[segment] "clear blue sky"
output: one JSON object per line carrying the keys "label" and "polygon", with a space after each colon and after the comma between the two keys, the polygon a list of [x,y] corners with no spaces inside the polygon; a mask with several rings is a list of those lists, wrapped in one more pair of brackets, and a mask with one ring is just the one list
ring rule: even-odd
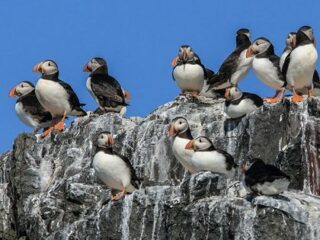
{"label": "clear blue sky", "polygon": [[[91,57],[100,56],[108,60],[110,74],[119,80],[123,87],[132,93],[132,100],[128,112],[129,116],[144,116],[158,106],[174,98],[180,92],[171,76],[171,61],[181,44],[190,44],[198,54],[205,65],[216,71],[224,59],[235,47],[235,32],[238,28],[245,27],[250,28],[253,39],[262,36],[269,38],[275,45],[276,52],[280,54],[284,47],[284,41],[288,32],[294,31],[302,25],[310,25],[314,27],[316,37],[320,37],[320,1],[292,0],[288,1],[206,0],[201,1],[187,0],[174,0],[152,1],[148,0],[130,1],[108,1],[104,0],[78,1],[57,0],[53,1],[34,0],[30,1],[20,0],[1,0],[0,5],[0,26],[1,31],[0,48],[0,99],[1,107],[0,130],[0,153],[10,148],[16,135],[22,132],[31,130],[17,119],[14,109],[15,99],[8,97],[9,89],[18,82],[24,80],[35,82],[40,76],[32,72],[33,65],[41,60],[51,58],[59,64],[61,79],[71,84],[82,102],[87,103],[86,110],[96,109],[96,105],[86,89],[85,84],[87,75],[82,72],[82,67]],[[255,92],[263,96],[272,95],[273,91],[259,82],[252,73],[240,84],[243,90]]]}

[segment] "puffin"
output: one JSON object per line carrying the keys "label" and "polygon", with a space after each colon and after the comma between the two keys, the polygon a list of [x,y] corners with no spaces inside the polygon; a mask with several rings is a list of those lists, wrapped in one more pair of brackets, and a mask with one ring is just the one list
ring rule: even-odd
{"label": "puffin", "polygon": [[179,49],[179,53],[172,61],[173,70],[172,73],[173,78],[182,91],[182,95],[190,94],[197,97],[202,90],[206,79],[210,78],[214,71],[205,68],[201,61],[199,57],[193,50],[190,45],[182,45]]}
{"label": "puffin", "polygon": [[284,98],[286,87],[286,82],[284,77],[280,69],[280,59],[274,52],[274,48],[272,44],[268,39],[264,37],[260,37],[254,41],[248,49],[246,56],[249,58],[254,56],[252,66],[257,77],[263,82],[270,87],[274,88],[276,91],[275,95],[271,98],[265,98],[264,100],[271,103],[275,103],[280,101]]}
{"label": "puffin", "polygon": [[225,105],[225,113],[231,118],[239,118],[244,116],[254,111],[260,107],[263,106],[263,99],[258,96],[258,95],[241,91],[238,87],[233,87],[228,89],[227,88],[225,95],[226,100]]}
{"label": "puffin", "polygon": [[138,184],[140,180],[137,176],[134,169],[131,164],[128,158],[120,155],[113,150],[114,141],[113,137],[111,133],[106,131],[107,132],[102,132],[98,135],[96,152],[94,156],[92,165],[99,179],[105,183],[109,187],[114,190],[120,190],[120,192],[115,195],[112,195],[111,200],[114,201],[118,200],[125,196],[126,193],[131,193],[138,189]]}
{"label": "puffin", "polygon": [[30,127],[34,129],[34,133],[38,132],[40,129],[49,127],[52,120],[52,117],[50,113],[44,109],[37,99],[34,86],[31,82],[27,81],[22,81],[10,90],[9,95],[11,97],[17,96],[18,98],[15,105],[15,110],[17,115],[22,122]]}
{"label": "puffin", "polygon": [[290,177],[273,165],[265,164],[263,160],[258,158],[250,158],[246,159],[242,165],[242,171],[245,175],[244,182],[247,189],[256,195],[277,195],[282,193],[282,192],[287,190],[290,183]]}
{"label": "puffin", "polygon": [[186,144],[191,140],[193,140],[193,139],[188,122],[184,117],[177,117],[172,120],[170,125],[169,126],[169,136],[173,138],[172,151],[175,157],[183,166],[186,170],[192,174],[196,172],[196,168],[193,165],[191,159],[194,152],[191,150],[185,149]]}
{"label": "puffin", "polygon": [[307,90],[308,97],[312,96],[313,82],[317,80],[317,72],[315,72],[315,68],[318,56],[317,51],[315,47],[315,40],[313,30],[310,26],[303,26],[297,31],[295,39],[295,43],[294,47],[291,52],[287,56],[283,65],[282,72],[286,79],[289,89],[293,91],[292,102],[301,102],[303,99],[302,92]]}
{"label": "puffin", "polygon": [[88,90],[99,106],[100,110],[107,112],[115,112],[119,113],[123,115],[125,113],[128,99],[130,94],[124,90],[116,79],[108,74],[108,68],[107,63],[104,58],[96,57],[90,60],[83,68],[83,72],[91,72],[87,79],[86,86]]}
{"label": "puffin", "polygon": [[218,72],[214,75],[208,80],[208,84],[210,84],[210,89],[225,89],[233,86],[237,86],[238,82],[246,76],[250,69],[252,65],[253,57],[249,58],[246,57],[246,53],[248,48],[251,44],[250,37],[250,31],[245,28],[241,28],[236,33],[236,48],[224,61],[220,67]]}
{"label": "puffin", "polygon": [[296,38],[296,33],[294,32],[290,32],[287,37],[286,41],[286,45],[284,50],[283,51],[282,56],[281,54],[279,65],[280,65],[280,69],[282,72],[283,65],[287,56],[288,56],[294,47],[295,46]]}
{"label": "puffin", "polygon": [[185,146],[185,149],[188,150],[194,151],[194,154],[192,156],[192,163],[195,167],[197,172],[202,171],[211,171],[217,173],[225,174],[229,178],[233,178],[237,166],[234,161],[233,157],[228,153],[222,150],[216,149],[210,139],[204,136],[201,136],[189,141]]}
{"label": "puffin", "polygon": [[52,118],[61,117],[61,120],[56,124],[52,121],[50,126],[47,130],[43,132],[41,136],[42,138],[46,136],[53,130],[63,131],[64,127],[64,122],[67,116],[67,115],[78,116],[84,116],[88,114],[81,108],[86,104],[81,104],[77,96],[70,85],[59,79],[59,72],[57,64],[52,60],[46,60],[39,63],[34,66],[33,71],[36,72],[41,73],[41,78],[37,82],[35,88],[35,93],[38,100],[45,110],[51,113]]}

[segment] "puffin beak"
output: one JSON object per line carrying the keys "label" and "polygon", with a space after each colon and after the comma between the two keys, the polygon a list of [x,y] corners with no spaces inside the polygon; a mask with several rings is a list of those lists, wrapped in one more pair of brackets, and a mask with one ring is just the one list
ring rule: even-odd
{"label": "puffin beak", "polygon": [[253,52],[251,46],[247,49],[246,54],[246,58],[248,58],[252,56],[253,54]]}
{"label": "puffin beak", "polygon": [[174,67],[177,65],[178,57],[176,57],[172,60],[171,65]]}
{"label": "puffin beak", "polygon": [[11,97],[18,95],[17,90],[16,92],[16,87],[14,87],[10,90],[9,95]]}
{"label": "puffin beak", "polygon": [[90,72],[90,71],[87,64],[85,66],[84,64],[83,71],[84,72]]}
{"label": "puffin beak", "polygon": [[177,133],[174,127],[174,125],[172,122],[170,125],[169,132],[169,136],[172,137],[176,135]]}
{"label": "puffin beak", "polygon": [[226,89],[225,94],[224,93],[225,98],[229,98],[230,94],[230,89],[228,89],[230,88]]}
{"label": "puffin beak", "polygon": [[195,150],[194,141],[192,140],[187,143],[189,144],[186,144],[185,149],[191,150],[191,149]]}
{"label": "puffin beak", "polygon": [[41,63],[37,64],[33,67],[33,72],[38,72],[42,73]]}
{"label": "puffin beak", "polygon": [[109,145],[113,145],[114,144],[114,140],[112,135],[110,133],[108,136],[108,140],[107,144]]}

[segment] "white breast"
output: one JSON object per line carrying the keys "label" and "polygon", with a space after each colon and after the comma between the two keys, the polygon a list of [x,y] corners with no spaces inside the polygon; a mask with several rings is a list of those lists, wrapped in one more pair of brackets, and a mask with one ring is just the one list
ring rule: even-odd
{"label": "white breast", "polygon": [[250,113],[254,111],[258,108],[251,99],[242,99],[239,104],[235,105],[231,103],[230,105],[225,107],[225,113],[231,118],[238,118],[245,115]]}
{"label": "white breast", "polygon": [[276,195],[282,193],[282,192],[287,190],[290,183],[287,179],[283,178],[284,179],[278,179],[272,182],[267,182],[260,184],[260,183],[253,186],[254,189],[261,194],[266,195]]}
{"label": "white breast", "polygon": [[286,77],[288,84],[296,89],[301,89],[307,87],[312,87],[312,81],[316,63],[317,61],[317,51],[312,43],[306,45],[300,46],[294,49],[291,53],[290,58],[290,62],[288,68]]}
{"label": "white breast", "polygon": [[231,78],[231,82],[234,84],[236,84],[246,76],[252,65],[253,59],[253,57],[247,58],[246,55],[247,49],[246,49],[242,51],[239,57],[239,60],[236,72],[232,74]]}
{"label": "white breast", "polygon": [[104,153],[103,151],[99,151],[94,157],[93,162],[93,167],[95,170],[97,175],[105,184],[111,188],[121,190],[125,187],[128,192],[130,192],[135,188],[131,184],[131,174],[130,170],[126,164],[121,158],[116,155]]}
{"label": "white breast", "polygon": [[204,83],[204,71],[202,67],[200,65],[196,64],[190,64],[186,63],[188,64],[180,65],[176,66],[173,71],[173,75],[179,87],[184,91],[201,91]]}
{"label": "white breast", "polygon": [[17,102],[19,103],[16,103],[15,108],[16,113],[20,120],[25,124],[35,129],[40,127],[40,124],[34,119],[33,118],[29,113],[25,112],[23,108],[23,104],[21,102]]}
{"label": "white breast", "polygon": [[98,99],[94,93],[93,92],[91,86],[91,77],[88,77],[86,82],[86,86],[88,90],[91,95],[95,100],[97,103],[99,107],[101,107]]}
{"label": "white breast", "polygon": [[175,157],[183,166],[183,167],[191,173],[197,172],[196,171],[194,166],[193,166],[191,158],[194,153],[194,151],[192,150],[185,149],[185,147],[188,143],[190,140],[183,138],[178,137],[180,136],[176,136],[174,139],[172,147],[172,150]]}
{"label": "white breast", "polygon": [[56,116],[61,116],[63,115],[66,110],[67,114],[69,114],[72,110],[70,105],[69,102],[69,96],[68,94],[62,86],[58,83],[54,81],[42,79],[40,79],[37,83],[35,88],[35,92],[38,99],[41,105],[48,111],[52,114]]}
{"label": "white breast", "polygon": [[234,173],[234,169],[233,169],[229,171],[225,168],[227,168],[226,164],[225,157],[224,155],[216,151],[204,152],[198,151],[193,154],[192,158],[192,162],[195,167],[196,167],[197,171],[205,171],[203,170],[219,173],[225,174],[229,177],[233,177]]}

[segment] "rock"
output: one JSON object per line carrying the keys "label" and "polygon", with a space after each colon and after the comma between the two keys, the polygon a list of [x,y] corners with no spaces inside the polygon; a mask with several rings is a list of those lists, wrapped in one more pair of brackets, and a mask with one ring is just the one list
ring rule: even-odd
{"label": "rock", "polygon": [[[315,98],[296,104],[285,99],[284,103],[266,104],[260,109],[241,119],[227,119],[223,112],[224,100],[219,99],[178,97],[177,99],[161,106],[144,118],[135,117],[123,118],[117,114],[92,115],[76,119],[72,124],[71,128],[62,133],[54,133],[45,139],[40,139],[30,134],[21,134],[16,138],[12,151],[0,155],[0,239],[253,239],[320,239],[320,164],[319,160],[320,132],[320,99]],[[216,147],[229,152],[234,157],[237,164],[241,164],[246,156],[261,157],[268,163],[277,165],[292,178],[290,190],[278,197],[258,196],[250,202],[246,200],[246,192],[241,182],[242,178],[239,170],[234,179],[226,179],[225,176],[209,172],[201,172],[193,175],[187,174],[171,152],[171,140],[168,136],[168,125],[175,116],[183,116],[188,119],[194,137],[204,134],[211,138]],[[92,159],[95,149],[95,140],[100,131],[110,131],[115,134],[116,150],[130,159],[139,177],[144,178],[140,189],[116,202],[110,202],[110,190],[98,180],[92,167]]]}

